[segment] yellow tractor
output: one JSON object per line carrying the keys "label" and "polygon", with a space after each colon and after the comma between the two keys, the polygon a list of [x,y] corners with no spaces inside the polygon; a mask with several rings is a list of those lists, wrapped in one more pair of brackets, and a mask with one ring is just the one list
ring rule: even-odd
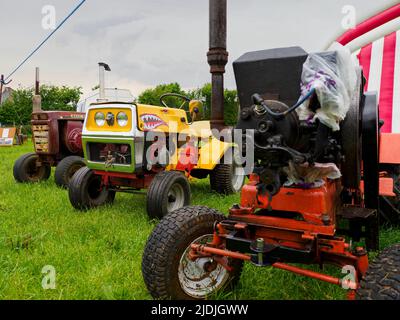
{"label": "yellow tractor", "polygon": [[[164,94],[160,99],[161,106],[156,106],[132,103],[106,102],[92,104],[87,112],[82,134],[82,145],[87,166],[77,171],[70,181],[69,196],[71,204],[78,210],[85,210],[113,202],[116,192],[134,193],[142,189],[147,189],[147,211],[150,218],[160,218],[172,211],[190,204],[190,192],[189,177],[203,179],[209,177],[211,188],[220,194],[230,194],[240,191],[245,179],[243,166],[238,163],[236,154],[237,150],[233,143],[220,141],[211,130],[209,121],[201,121],[203,106],[202,101],[192,100],[180,94]],[[171,98],[183,100],[179,108],[170,108],[166,101]]]}

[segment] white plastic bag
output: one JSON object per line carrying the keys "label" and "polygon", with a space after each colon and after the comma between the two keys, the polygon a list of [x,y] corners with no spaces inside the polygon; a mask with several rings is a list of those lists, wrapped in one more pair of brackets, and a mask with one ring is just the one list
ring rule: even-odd
{"label": "white plastic bag", "polygon": [[313,188],[319,187],[324,184],[324,180],[327,178],[331,180],[335,180],[341,178],[341,173],[337,166],[333,163],[314,163],[311,167],[308,162],[300,165],[295,164],[291,161],[288,166],[283,169],[287,176],[287,180],[284,186],[301,185],[306,185]]}
{"label": "white plastic bag", "polygon": [[338,131],[340,122],[345,119],[347,113],[354,95],[358,92],[357,87],[357,68],[356,61],[353,59],[349,50],[338,43],[329,48],[337,54],[330,54],[329,52],[321,53],[310,53],[303,67],[301,89],[303,95],[307,94],[311,89],[315,88],[321,107],[314,112],[309,109],[310,100],[306,101],[302,106],[297,109],[300,120],[310,120],[314,121],[317,119],[334,131]]}

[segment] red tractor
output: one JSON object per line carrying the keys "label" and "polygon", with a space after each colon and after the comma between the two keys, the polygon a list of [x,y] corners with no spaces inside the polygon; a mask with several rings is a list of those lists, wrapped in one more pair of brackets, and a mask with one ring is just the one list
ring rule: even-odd
{"label": "red tractor", "polygon": [[81,139],[83,123],[85,118],[85,113],[58,111],[43,111],[41,108],[41,97],[39,93],[39,70],[36,68],[36,76],[35,95],[33,99],[33,110],[31,122],[32,128],[32,135],[35,151],[22,156],[14,163],[13,173],[15,180],[20,183],[34,183],[48,179],[51,174],[51,167],[56,167],[55,174],[55,182],[59,187],[67,188],[70,180],[76,171],[85,165],[83,157],[82,143]]}
{"label": "red tractor", "polygon": [[82,148],[81,135],[83,123],[85,117],[85,113],[55,111],[51,112],[41,111],[32,113],[32,132],[35,152],[26,154],[22,156],[15,162],[13,170],[14,177],[17,182],[24,183],[33,183],[46,180],[50,177],[51,171],[51,167],[56,167],[55,174],[55,181],[58,186],[63,187],[67,187],[70,179],[76,171],[85,165]]}

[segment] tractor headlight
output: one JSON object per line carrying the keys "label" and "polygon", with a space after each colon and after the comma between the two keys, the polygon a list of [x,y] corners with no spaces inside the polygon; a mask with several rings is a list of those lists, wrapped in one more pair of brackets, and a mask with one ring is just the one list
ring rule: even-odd
{"label": "tractor headlight", "polygon": [[104,113],[100,112],[97,112],[95,115],[95,121],[98,126],[101,127],[105,125],[105,117]]}
{"label": "tractor headlight", "polygon": [[128,125],[128,117],[126,113],[124,112],[119,112],[117,115],[117,122],[120,127],[124,127]]}

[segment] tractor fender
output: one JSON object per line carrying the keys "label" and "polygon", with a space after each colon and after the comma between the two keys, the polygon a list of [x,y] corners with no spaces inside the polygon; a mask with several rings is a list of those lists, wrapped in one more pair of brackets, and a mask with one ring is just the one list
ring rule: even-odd
{"label": "tractor fender", "polygon": [[204,143],[201,147],[199,152],[199,156],[198,163],[195,169],[201,169],[208,170],[212,171],[221,161],[226,155],[232,156],[233,152],[228,151],[238,147],[233,143],[222,142],[215,138],[211,138],[209,143]]}

